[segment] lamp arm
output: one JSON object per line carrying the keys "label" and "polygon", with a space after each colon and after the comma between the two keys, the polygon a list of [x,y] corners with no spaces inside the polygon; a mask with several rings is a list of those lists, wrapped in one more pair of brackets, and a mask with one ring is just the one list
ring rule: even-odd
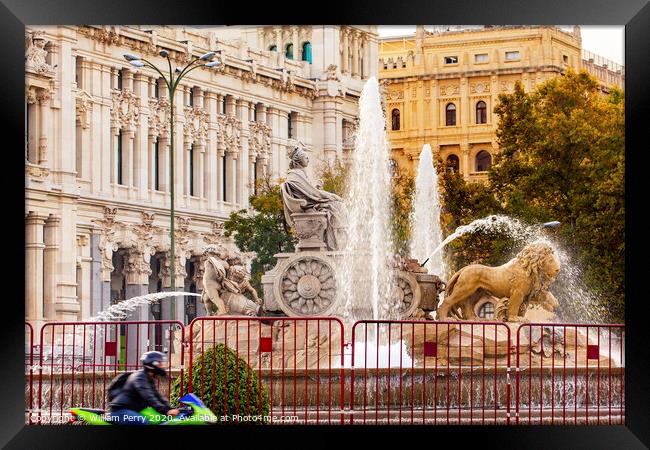
{"label": "lamp arm", "polygon": [[195,57],[195,58],[188,63],[182,70],[178,75],[176,79],[176,83],[174,84],[178,85],[179,80],[184,77],[184,75],[190,71],[197,66],[191,67],[200,59]]}
{"label": "lamp arm", "polygon": [[144,59],[141,59],[142,62],[149,67],[155,70],[165,81],[167,85],[168,89],[172,90],[171,89],[170,82],[160,70],[154,65],[150,62]]}

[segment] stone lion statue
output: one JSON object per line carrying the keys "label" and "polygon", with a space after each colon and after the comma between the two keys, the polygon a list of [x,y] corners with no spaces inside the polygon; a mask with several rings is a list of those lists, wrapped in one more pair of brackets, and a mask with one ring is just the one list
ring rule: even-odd
{"label": "stone lion statue", "polygon": [[[497,319],[503,321],[522,321],[528,304],[532,302],[540,305],[551,312],[559,305],[556,298],[548,291],[549,285],[553,282],[560,270],[560,263],[551,247],[543,242],[536,242],[528,245],[514,258],[505,264],[497,267],[490,267],[478,264],[469,265],[456,272],[447,283],[444,300],[437,310],[437,319],[443,320],[455,317],[470,320],[476,318],[473,306],[477,299],[487,294],[499,299],[495,310]],[[460,308],[460,314],[456,309]]]}

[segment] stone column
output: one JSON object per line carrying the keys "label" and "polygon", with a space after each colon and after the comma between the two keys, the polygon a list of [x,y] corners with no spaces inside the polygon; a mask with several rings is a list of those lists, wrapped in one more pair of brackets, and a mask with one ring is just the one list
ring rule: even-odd
{"label": "stone column", "polygon": [[40,126],[39,149],[38,164],[47,166],[48,160],[48,144],[50,133],[51,112],[50,105],[50,100],[51,100],[49,92],[45,90],[39,90],[37,99],[38,98],[40,106]]}
{"label": "stone column", "polygon": [[[145,255],[140,251],[132,247],[125,255],[124,273],[126,280],[125,298],[128,299],[147,294],[148,288],[150,271],[149,266],[149,255]],[[147,349],[147,335],[148,331],[146,325],[128,325],[128,336],[125,337],[126,341],[126,360],[127,364],[137,364],[140,356]],[[149,319],[149,305],[141,305],[133,311],[129,313],[126,320],[131,321],[145,321]]]}
{"label": "stone column", "polygon": [[236,183],[237,157],[238,155],[236,151],[231,151],[227,148],[225,153],[226,157],[225,164],[226,162],[226,201],[230,203],[235,203],[237,190]]}
{"label": "stone column", "polygon": [[91,315],[96,316],[98,312],[102,311],[110,305],[110,281],[103,281],[101,276],[102,268],[102,256],[100,250],[101,235],[98,233],[93,233],[90,239],[92,264],[91,265]]}
{"label": "stone column", "polygon": [[336,110],[330,106],[325,109],[323,114],[324,128],[324,148],[323,146],[324,155],[328,163],[330,163],[336,158],[337,150],[337,119]]}
{"label": "stone column", "polygon": [[267,106],[263,104],[260,104],[258,109],[257,116],[258,122],[263,123],[267,123]]}
{"label": "stone column", "polygon": [[461,142],[460,146],[461,154],[461,159],[460,164],[462,168],[464,178],[467,179],[469,178],[470,172],[473,172],[473,170],[469,155],[470,153],[469,144],[466,142]]}
{"label": "stone column", "polygon": [[44,240],[44,232],[45,216],[34,212],[30,211],[26,217],[26,234],[25,245],[26,249],[25,262],[25,319],[31,321],[43,321],[43,293],[44,251],[45,247]]}
{"label": "stone column", "polygon": [[80,305],[80,320],[86,320],[92,315],[91,300],[91,285],[92,259],[88,253],[87,247],[89,242],[88,234],[77,235],[77,275],[76,279],[77,287],[77,298]]}
{"label": "stone column", "polygon": [[359,33],[354,30],[352,38],[352,67],[351,72],[354,77],[359,77],[359,52],[358,37]]}
{"label": "stone column", "polygon": [[301,60],[301,49],[299,48],[298,33],[298,27],[294,26],[291,27],[292,33],[293,55],[293,59],[297,61]]}
{"label": "stone column", "polygon": [[118,167],[117,150],[119,139],[119,133],[120,129],[116,127],[111,127],[111,138],[109,154],[110,154],[110,180],[112,185],[117,185],[118,179],[117,180],[118,172]]}
{"label": "stone column", "polygon": [[243,207],[247,207],[248,203],[249,189],[248,191],[249,167],[248,163],[249,147],[250,102],[246,100],[241,99],[237,101],[238,115],[242,123],[241,140],[241,147],[237,175],[237,203]]}
{"label": "stone column", "polygon": [[278,53],[283,53],[282,36],[282,31],[281,27],[276,27],[275,29],[274,27],[275,42],[276,48]]}
{"label": "stone column", "polygon": [[44,231],[44,241],[45,245],[44,256],[44,271],[43,275],[44,291],[44,318],[50,320],[55,320],[55,308],[57,284],[59,272],[57,265],[57,255],[59,248],[59,243],[57,237],[57,228],[59,227],[61,219],[51,214],[45,222]]}
{"label": "stone column", "polygon": [[348,38],[349,34],[349,30],[345,27],[341,27],[341,32],[342,40],[341,45],[343,46],[341,66],[341,72],[346,74],[349,70],[348,64],[349,58],[349,43]]}
{"label": "stone column", "polygon": [[216,210],[217,194],[217,185],[216,185],[218,174],[216,173],[217,167],[216,147],[217,143],[216,124],[218,109],[217,96],[211,92],[206,92],[207,109],[209,113],[210,120],[208,134],[208,140],[206,144],[205,161],[204,167],[205,169],[205,192],[207,196],[208,208],[211,212]]}

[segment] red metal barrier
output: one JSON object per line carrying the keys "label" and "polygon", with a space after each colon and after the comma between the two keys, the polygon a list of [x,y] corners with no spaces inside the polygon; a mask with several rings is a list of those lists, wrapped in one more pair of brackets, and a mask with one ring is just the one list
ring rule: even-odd
{"label": "red metal barrier", "polygon": [[624,325],[541,324],[522,324],[517,331],[517,351],[516,424],[624,424]]}
{"label": "red metal barrier", "polygon": [[25,370],[28,374],[26,382],[27,382],[26,391],[26,399],[28,422],[30,425],[32,422],[33,398],[33,369],[34,359],[33,355],[34,349],[34,331],[33,326],[29,323],[25,321],[25,343],[28,347],[25,354]]}
{"label": "red metal barrier", "polygon": [[[39,332],[39,347],[35,347],[33,325],[25,323],[27,423],[63,423],[71,406],[106,407],[105,390],[118,373],[138,369],[140,353],[150,350],[168,352],[170,379],[158,385],[163,395],[169,396],[172,381],[186,372],[189,390],[211,399],[208,406],[216,412],[229,411],[228,400],[234,399],[233,421],[251,421],[251,406],[260,405],[264,394],[269,396],[269,423],[343,423],[349,413],[349,423],[428,424],[510,424],[510,410],[514,410],[517,424],[624,424],[624,325],[548,324],[523,324],[517,327],[516,345],[511,345],[511,325],[497,322],[365,321],[353,324],[350,343],[346,344],[343,322],[334,317],[292,317],[270,318],[221,316],[198,318],[191,322],[187,336],[180,321],[88,322],[47,323]],[[229,372],[228,359],[206,365],[204,352],[219,343],[234,351],[246,372]],[[223,372],[224,390],[220,393],[208,377],[219,367]],[[255,373],[263,389],[251,390],[251,373]],[[516,394],[511,396],[510,373],[516,371]],[[351,343],[351,356],[343,353]]]}
{"label": "red metal barrier", "polygon": [[387,321],[363,320],[355,323],[352,330],[351,409],[350,423],[425,424],[479,424],[510,423],[510,329],[506,324],[494,322],[457,322]]}
{"label": "red metal barrier", "polygon": [[[184,328],[180,321],[119,321],[117,322],[61,322],[45,324],[40,333],[40,349],[37,362],[38,374],[38,411],[30,415],[31,420],[46,424],[64,423],[67,419],[70,407],[78,406],[106,408],[106,390],[112,379],[121,372],[138,370],[140,353],[152,350],[159,350],[168,354],[168,371],[175,372],[172,367],[179,367],[183,357]],[[172,376],[165,382],[159,382],[159,389],[164,393],[169,392]]]}
{"label": "red metal barrier", "polygon": [[[216,363],[205,364],[204,351],[220,343],[232,350],[247,364],[247,371],[254,370],[258,379],[268,394],[270,409],[269,417],[265,419],[270,423],[343,423],[344,391],[343,352],[344,326],[338,318],[328,317],[287,317],[277,318],[220,316],[196,318],[191,322],[187,338],[189,346],[188,371],[188,389],[202,398],[206,396],[205,385],[213,386],[208,398],[212,398],[212,404],[208,404],[218,415],[233,414],[227,407],[228,390],[225,382],[228,368],[225,359],[223,364],[224,378],[223,392],[217,393],[216,381],[205,377],[217,370]],[[255,387],[258,399],[250,399],[251,386],[239,382],[239,371],[235,371],[235,409],[233,417],[228,421],[251,421],[251,406],[260,411],[263,391]],[[240,390],[247,393],[240,403]]]}

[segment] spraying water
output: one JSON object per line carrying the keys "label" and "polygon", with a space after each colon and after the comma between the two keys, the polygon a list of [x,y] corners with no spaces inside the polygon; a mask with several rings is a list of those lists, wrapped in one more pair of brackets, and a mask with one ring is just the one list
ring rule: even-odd
{"label": "spraying water", "polygon": [[372,77],[365,83],[359,103],[360,123],[348,176],[347,191],[345,197],[347,208],[348,239],[339,272],[342,293],[343,317],[349,319],[371,317],[375,319],[396,317],[398,307],[389,300],[394,284],[391,263],[393,250],[390,221],[391,183],[389,164],[389,148],[385,131],[385,118],[380,101],[379,85],[376,78]]}
{"label": "spraying water", "polygon": [[440,220],[440,202],[438,190],[438,175],[433,163],[433,158],[430,144],[425,144],[422,149],[415,182],[416,186],[416,191],[412,209],[411,222],[412,235],[410,249],[410,256],[424,262],[428,255],[432,255],[425,265],[430,273],[446,278],[448,272],[440,252],[433,254],[433,250],[439,247],[442,243],[442,232]]}
{"label": "spraying water", "polygon": [[514,218],[503,215],[491,215],[474,221],[467,225],[460,226],[433,250],[430,257],[435,255],[446,245],[461,236],[479,231],[484,232],[497,232],[506,234],[513,238],[514,244],[513,253],[508,257],[513,257],[524,245],[541,241],[552,247],[561,264],[561,269],[550,289],[560,303],[558,317],[565,321],[575,322],[602,323],[606,321],[607,313],[606,309],[600,305],[594,292],[585,285],[582,270],[572,259],[568,252],[544,232],[544,226],[552,227],[557,226],[557,222],[535,225],[527,225]]}
{"label": "spraying water", "polygon": [[162,292],[133,297],[110,306],[105,310],[100,312],[95,316],[89,319],[90,322],[97,321],[117,321],[125,319],[129,314],[131,312],[135,311],[139,306],[152,304],[165,298],[181,296],[192,296],[201,297],[200,294],[178,291],[174,292]]}

